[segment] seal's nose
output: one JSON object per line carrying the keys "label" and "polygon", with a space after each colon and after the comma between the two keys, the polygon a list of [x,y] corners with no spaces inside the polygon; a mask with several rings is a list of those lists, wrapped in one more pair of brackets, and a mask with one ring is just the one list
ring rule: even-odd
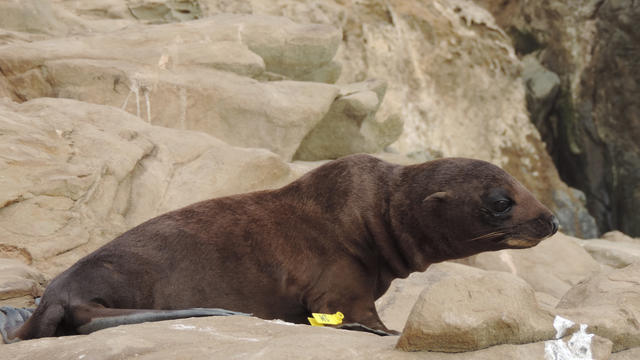
{"label": "seal's nose", "polygon": [[559,222],[556,216],[552,215],[550,219],[551,227],[551,235],[555,234],[558,230],[559,226]]}

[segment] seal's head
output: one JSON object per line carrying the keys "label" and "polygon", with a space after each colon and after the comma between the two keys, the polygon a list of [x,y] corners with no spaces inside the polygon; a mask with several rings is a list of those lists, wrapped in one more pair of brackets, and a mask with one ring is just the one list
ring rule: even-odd
{"label": "seal's head", "polygon": [[[429,249],[423,249],[431,254],[438,252],[440,260],[463,257],[485,251],[513,248],[526,248],[534,246],[544,239],[554,234],[558,229],[558,221],[551,211],[542,204],[518,181],[499,167],[484,161],[460,158],[446,158],[415,166],[412,170],[417,178],[414,184],[428,184],[419,188],[414,186],[411,192],[418,196],[414,204],[420,209],[417,219],[422,232],[430,234]],[[433,237],[438,237],[437,249],[433,248]]]}

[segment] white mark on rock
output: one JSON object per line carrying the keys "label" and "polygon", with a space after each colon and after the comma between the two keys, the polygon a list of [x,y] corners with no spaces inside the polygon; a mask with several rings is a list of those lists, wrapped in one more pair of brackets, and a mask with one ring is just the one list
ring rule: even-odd
{"label": "white mark on rock", "polygon": [[506,263],[512,273],[512,274],[517,275],[517,269],[513,261],[513,258],[511,254],[505,251],[500,251],[500,253],[499,258],[505,263]]}
{"label": "white mark on rock", "polygon": [[87,356],[86,355],[86,354],[81,354],[83,355],[79,355],[78,358],[78,359],[82,359]]}
{"label": "white mark on rock", "polygon": [[131,77],[130,82],[129,88],[130,90],[126,97],[124,102],[120,108],[125,111],[132,93],[134,94],[136,99],[136,115],[141,118],[141,111],[140,98],[141,92],[145,98],[147,117],[147,122],[151,124],[151,115],[150,96],[149,94],[152,88],[149,81],[142,80],[141,74],[137,73]]}
{"label": "white mark on rock", "polygon": [[260,340],[256,338],[241,337],[225,334],[219,333],[214,329],[210,327],[206,327],[202,328],[191,325],[177,324],[173,324],[170,328],[177,330],[188,330],[192,331],[194,330],[200,332],[205,332],[214,336],[224,339],[245,341],[254,342],[259,342]]}
{"label": "white mark on rock", "polygon": [[242,23],[238,25],[238,40],[241,44],[243,40],[244,23]]}
{"label": "white mark on rock", "polygon": [[182,87],[179,89],[180,107],[180,119],[181,129],[186,129],[187,106],[187,92],[186,88]]}
{"label": "white mark on rock", "polygon": [[[587,324],[580,324],[580,330],[573,334],[566,344],[562,339],[554,340],[545,341],[545,360],[593,360],[591,349],[591,345],[593,334],[586,334]],[[557,331],[556,338],[563,336],[567,329],[575,324],[571,321],[556,315],[554,322],[554,326]]]}
{"label": "white mark on rock", "polygon": [[556,316],[554,320],[553,325],[556,330],[556,332],[555,339],[559,339],[563,337],[568,329],[572,327],[575,323],[572,321],[568,319],[564,318],[560,316]]}
{"label": "white mark on rock", "polygon": [[195,330],[196,328],[197,327],[190,325],[178,324],[174,324],[170,327],[173,329],[180,330]]}
{"label": "white mark on rock", "polygon": [[292,326],[296,326],[296,324],[289,322],[284,321],[280,319],[275,319],[273,320],[267,320],[267,322],[275,324],[284,325]]}
{"label": "white mark on rock", "polygon": [[167,66],[169,62],[169,55],[167,54],[162,54],[158,62],[158,67],[165,70],[167,69]]}
{"label": "white mark on rock", "polygon": [[143,90],[145,98],[147,114],[147,121],[150,125],[151,123],[151,109],[150,102],[149,89],[145,87]]}

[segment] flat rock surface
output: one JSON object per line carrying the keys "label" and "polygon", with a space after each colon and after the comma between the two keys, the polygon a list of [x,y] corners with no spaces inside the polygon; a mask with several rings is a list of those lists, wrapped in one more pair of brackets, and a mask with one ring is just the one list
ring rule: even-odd
{"label": "flat rock surface", "polygon": [[[538,360],[544,357],[544,342],[521,345],[500,345],[479,351],[466,353],[406,352],[393,349],[398,336],[383,337],[366,333],[290,324],[279,321],[267,321],[249,317],[224,317],[196,318],[123,326],[99,331],[89,335],[31,340],[8,345],[0,345],[0,359],[24,360],[41,358],[61,360],[93,359],[106,360],[131,358],[142,359],[184,359],[243,358],[281,359],[302,358],[325,359],[390,359],[411,360],[415,359],[438,360],[483,360],[506,359]],[[606,359],[600,356],[597,360]]]}

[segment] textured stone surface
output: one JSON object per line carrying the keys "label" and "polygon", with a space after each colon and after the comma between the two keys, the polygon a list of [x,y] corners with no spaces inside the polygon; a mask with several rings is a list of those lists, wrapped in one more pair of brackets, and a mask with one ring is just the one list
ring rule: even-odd
{"label": "textured stone surface", "polygon": [[303,138],[325,116],[339,91],[337,87],[321,83],[286,81],[260,82],[246,76],[257,76],[266,71],[294,77],[329,62],[335,53],[339,40],[338,30],[326,25],[298,25],[287,19],[264,16],[221,15],[210,19],[184,24],[172,24],[123,30],[119,32],[89,37],[64,38],[26,44],[16,44],[0,50],[0,66],[16,98],[25,100],[45,96],[73,98],[84,101],[120,107],[156,125],[203,131],[238,146],[267,148],[290,160]]}
{"label": "textured stone surface", "polygon": [[34,297],[42,295],[43,287],[45,281],[44,277],[36,270],[26,265],[18,260],[5,258],[0,258],[0,301],[3,300],[28,296]]}
{"label": "textured stone surface", "polygon": [[633,25],[640,20],[640,5],[633,1],[564,1],[546,0],[541,2],[484,0],[476,0],[495,15],[497,23],[511,35],[518,53],[535,55],[545,67],[559,75],[561,82],[561,89],[556,102],[546,118],[537,123],[563,179],[586,193],[589,210],[596,218],[601,231],[618,229],[635,236],[640,235],[640,216],[636,210],[640,205],[640,194],[637,189],[640,182],[640,146],[637,140],[640,135],[640,105],[637,94],[640,75],[637,70],[639,64],[640,34]]}
{"label": "textured stone surface", "polygon": [[588,240],[581,240],[579,243],[594,259],[602,264],[616,268],[622,268],[636,262],[640,262],[640,241],[634,243],[620,242],[616,242],[600,239],[592,239]]}
{"label": "textured stone surface", "polygon": [[588,324],[590,331],[600,336],[610,339],[613,343],[614,352],[636,347],[640,347],[640,298],[640,261],[621,269],[616,269],[596,275],[572,288],[561,300],[556,309],[558,314],[575,322]]}
{"label": "textured stone surface", "polygon": [[298,159],[311,161],[325,159],[333,159],[350,154],[363,152],[372,153],[384,148],[398,138],[402,131],[403,121],[395,114],[381,122],[376,121],[376,113],[383,100],[387,85],[385,81],[377,80],[368,81],[341,86],[339,95],[324,118],[305,138],[298,149],[294,157]]}
{"label": "textured stone surface", "polygon": [[304,172],[304,164],[293,168],[271,152],[261,149],[236,148],[203,133],[157,127],[116,108],[62,99],[39,99],[20,104],[0,102],[0,132],[4,134],[0,147],[2,155],[0,185],[3,190],[0,194],[0,252],[25,261],[33,261],[35,267],[49,274],[54,274],[67,267],[78,258],[131,227],[158,214],[204,199],[284,185]]}
{"label": "textured stone surface", "polygon": [[552,339],[555,332],[552,325],[554,316],[538,306],[533,289],[521,279],[510,274],[499,272],[482,272],[474,275],[464,275],[440,273],[432,273],[434,279],[423,291],[413,308],[398,342],[397,348],[408,351],[426,350],[431,351],[456,352],[472,351],[499,344],[520,344]]}
{"label": "textured stone surface", "polygon": [[532,248],[521,250],[503,250],[496,252],[484,252],[461,261],[466,264],[488,270],[509,272],[524,279],[537,291],[546,293],[560,299],[573,286],[592,275],[601,271],[601,267],[580,245],[576,239],[561,233],[557,234]]}
{"label": "textured stone surface", "polygon": [[635,360],[639,358],[640,358],[640,348],[634,348],[628,350],[619,352],[612,354],[611,355],[610,360]]}
{"label": "textured stone surface", "polygon": [[[212,317],[179,320],[123,326],[104,330],[85,336],[41,339],[21,342],[9,345],[1,345],[0,359],[11,359],[15,360],[41,358],[65,360],[90,359],[100,360],[129,358],[152,359],[176,359],[247,358],[280,359],[301,358],[330,359],[441,360],[484,360],[505,359],[538,360],[544,357],[544,342],[521,345],[501,345],[474,352],[456,354],[431,352],[405,352],[393,349],[397,336],[383,337],[366,333],[290,324],[277,321],[267,321],[246,317]],[[607,348],[594,340],[595,354]],[[604,360],[608,357],[596,357],[595,360]]]}
{"label": "textured stone surface", "polygon": [[459,264],[446,262],[431,265],[425,272],[411,274],[407,279],[395,279],[386,293],[376,301],[376,308],[382,321],[386,324],[388,328],[400,331],[402,330],[413,307],[425,287],[429,286],[443,277],[455,275],[468,276],[484,274],[483,270]]}

